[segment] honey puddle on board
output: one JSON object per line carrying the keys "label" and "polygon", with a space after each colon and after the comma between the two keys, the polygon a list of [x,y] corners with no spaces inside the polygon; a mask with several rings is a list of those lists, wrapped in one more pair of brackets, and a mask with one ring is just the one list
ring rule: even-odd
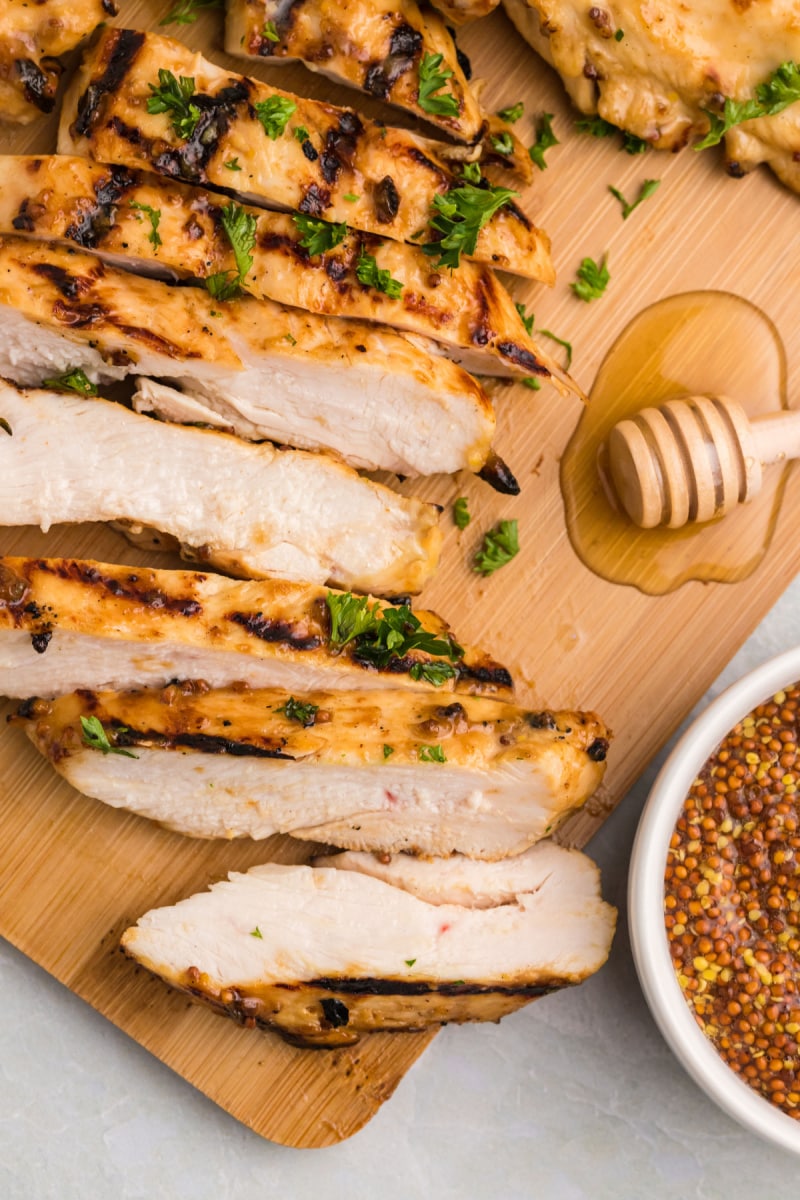
{"label": "honey puddle on board", "polygon": [[610,349],[597,374],[587,406],[561,460],[561,485],[568,533],[575,553],[591,571],[612,582],[631,585],[648,594],[665,594],[689,580],[734,582],[753,572],[767,551],[780,508],[788,467],[781,463],[765,468],[762,490],[749,504],[737,506],[723,518],[677,530],[642,530],[632,524],[616,504],[607,468],[606,440],[614,424],[644,407],[688,395],[723,395],[737,400],[751,418],[787,406],[785,355],[777,330],[765,314],[749,302],[726,292],[704,291],[671,296],[638,313]]}

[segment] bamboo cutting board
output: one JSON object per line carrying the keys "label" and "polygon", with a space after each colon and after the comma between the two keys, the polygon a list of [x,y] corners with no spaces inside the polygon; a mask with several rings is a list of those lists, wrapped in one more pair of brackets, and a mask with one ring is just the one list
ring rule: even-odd
{"label": "bamboo cutting board", "polygon": [[[483,643],[514,670],[521,700],[597,709],[616,733],[603,789],[564,832],[574,844],[584,844],[800,569],[800,485],[790,470],[772,544],[755,573],[736,585],[692,583],[656,598],[600,579],[581,564],[566,537],[558,464],[582,409],[550,390],[499,387],[497,448],[516,472],[524,489],[517,499],[499,497],[469,477],[403,484],[403,490],[449,505],[456,496],[468,494],[474,523],[460,535],[447,519],[442,569],[422,600],[443,613],[465,640]],[[193,842],[79,796],[51,772],[18,729],[0,729],[0,933],[236,1117],[267,1138],[297,1147],[329,1146],[355,1133],[374,1113],[435,1035],[372,1035],[353,1048],[328,1051],[294,1049],[272,1035],[245,1031],[188,1002],[123,959],[117,948],[120,932],[149,907],[171,902],[228,873],[270,858],[299,862],[309,848],[278,837],[265,844]],[[763,170],[740,182],[726,177],[716,152],[627,156],[613,144],[577,135],[557,79],[518,38],[501,13],[459,35],[478,76],[487,80],[484,101],[490,110],[525,99],[526,115],[515,129],[532,142],[533,116],[547,110],[560,140],[523,203],[552,236],[560,281],[552,292],[516,281],[511,288],[536,314],[536,322],[574,343],[574,377],[588,390],[605,353],[633,316],[650,303],[673,293],[705,288],[732,291],[756,303],[775,323],[792,363],[800,357],[798,200]],[[88,526],[70,530],[3,532],[3,553],[81,555],[136,565],[168,562],[134,549],[112,531]],[[502,573],[482,581],[468,565],[482,531],[502,517],[518,517],[522,552]],[[567,285],[582,257],[607,255],[613,279],[604,298],[589,305],[574,298]],[[209,12],[193,26],[164,29],[241,72],[242,66],[220,53],[222,16]],[[294,67],[274,71],[281,86],[351,104],[355,97]],[[55,121],[0,139],[6,153],[53,150]],[[631,198],[646,177],[662,179],[658,193],[624,223],[606,187],[612,183]],[[120,1],[125,25],[153,28],[170,3]],[[732,540],[753,536],[746,517],[733,516],[729,527]],[[749,347],[730,340],[731,364],[748,358]],[[250,72],[272,78],[258,63]],[[470,1032],[459,1033],[468,1054]]]}

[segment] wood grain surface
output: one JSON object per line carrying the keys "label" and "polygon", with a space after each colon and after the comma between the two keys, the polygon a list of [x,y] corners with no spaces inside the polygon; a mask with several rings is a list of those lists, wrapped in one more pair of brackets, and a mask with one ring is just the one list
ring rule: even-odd
{"label": "wood grain surface", "polygon": [[[469,476],[404,483],[401,489],[449,505],[458,495],[469,495],[473,523],[460,534],[444,513],[446,537],[441,571],[422,599],[443,613],[469,642],[481,642],[515,670],[521,700],[597,709],[616,732],[603,790],[565,830],[566,841],[584,844],[798,571],[800,560],[798,475],[790,468],[773,543],[754,575],[734,585],[691,583],[666,596],[650,596],[593,576],[576,558],[565,533],[558,464],[582,408],[552,391],[502,385],[495,391],[499,415],[497,448],[521,479],[522,495],[503,499]],[[0,933],[219,1104],[265,1137],[293,1146],[329,1146],[355,1133],[385,1100],[434,1035],[371,1035],[354,1048],[334,1051],[296,1050],[270,1034],[244,1031],[181,998],[122,958],[116,946],[122,929],[152,905],[169,903],[227,873],[268,859],[303,860],[310,848],[277,837],[264,844],[190,841],[77,795],[51,772],[19,730],[3,727],[0,735]],[[727,179],[717,152],[627,156],[615,142],[577,134],[557,79],[518,38],[501,12],[460,34],[491,110],[524,99],[527,113],[515,129],[532,142],[535,115],[547,110],[560,140],[522,202],[552,236],[559,281],[552,291],[511,282],[515,297],[529,304],[537,323],[574,343],[573,376],[587,391],[607,349],[638,310],[664,296],[694,289],[727,289],[755,302],[773,319],[786,346],[790,371],[800,352],[798,200],[763,170],[744,180]],[[87,526],[74,529],[4,531],[2,553],[73,554],[135,564],[167,562],[134,549],[111,530]],[[501,517],[518,517],[522,552],[504,571],[484,581],[468,568],[482,531]],[[586,305],[567,286],[582,258],[607,255],[612,279],[604,298]],[[250,72],[306,94],[350,101],[355,97],[296,67],[270,69],[255,63]],[[211,11],[191,26],[162,30],[204,49],[215,61],[243,69],[221,52],[222,16]],[[52,151],[55,121],[0,137],[5,152]],[[607,188],[611,183],[631,198],[646,177],[662,179],[657,193],[625,222]],[[121,1],[121,24],[152,27],[170,4]],[[748,346],[730,343],[732,373]]]}

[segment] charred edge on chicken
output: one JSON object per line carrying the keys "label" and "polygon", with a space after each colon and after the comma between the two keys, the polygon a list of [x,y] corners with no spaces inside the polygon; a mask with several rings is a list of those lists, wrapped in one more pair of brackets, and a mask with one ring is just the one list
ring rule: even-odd
{"label": "charred edge on chicken", "polygon": [[43,113],[50,113],[54,109],[56,88],[62,69],[58,60],[51,58],[43,59],[41,65],[28,57],[15,60],[14,66],[22,87],[25,98],[29,103]]}
{"label": "charred edge on chicken", "polygon": [[[203,610],[199,601],[182,597],[173,597],[157,588],[139,586],[139,576],[132,571],[123,582],[112,576],[105,575],[94,567],[83,564],[75,560],[55,560],[38,559],[30,561],[31,572],[43,573],[103,589],[113,596],[134,602],[154,610],[165,611],[188,617],[198,616]],[[21,616],[24,611],[33,616],[30,609],[39,607],[34,603],[23,607],[22,602],[29,593],[30,587],[27,580],[0,563],[0,605],[9,607]],[[197,572],[192,579],[197,583],[203,583],[208,576]]]}
{"label": "charred edge on chicken", "polygon": [[76,118],[71,128],[72,137],[85,137],[89,135],[92,126],[105,95],[119,89],[126,75],[132,66],[145,40],[145,34],[141,32],[125,29],[115,33],[106,43],[109,50],[104,71],[100,76],[91,82],[78,101]]}

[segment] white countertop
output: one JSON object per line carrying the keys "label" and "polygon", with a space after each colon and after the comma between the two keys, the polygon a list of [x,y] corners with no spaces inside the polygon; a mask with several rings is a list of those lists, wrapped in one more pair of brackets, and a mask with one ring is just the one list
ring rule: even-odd
{"label": "white countertop", "polygon": [[[620,907],[621,922],[609,964],[583,987],[551,996],[508,1018],[500,1025],[445,1029],[369,1125],[349,1141],[328,1150],[296,1151],[270,1144],[237,1123],[16,951],[0,942],[0,1198],[4,1200],[139,1200],[278,1200],[320,1196],[327,1200],[353,1200],[354,1196],[396,1200],[436,1195],[437,1200],[607,1200],[733,1200],[754,1193],[771,1198],[794,1197],[800,1163],[750,1136],[714,1107],[684,1073],[660,1038],[641,996],[632,963],[624,914],[627,864],[635,826],[661,755],[597,835],[589,850],[603,868],[605,897]],[[797,580],[712,688],[702,706],[726,684],[753,666],[800,640],[800,584]]]}

